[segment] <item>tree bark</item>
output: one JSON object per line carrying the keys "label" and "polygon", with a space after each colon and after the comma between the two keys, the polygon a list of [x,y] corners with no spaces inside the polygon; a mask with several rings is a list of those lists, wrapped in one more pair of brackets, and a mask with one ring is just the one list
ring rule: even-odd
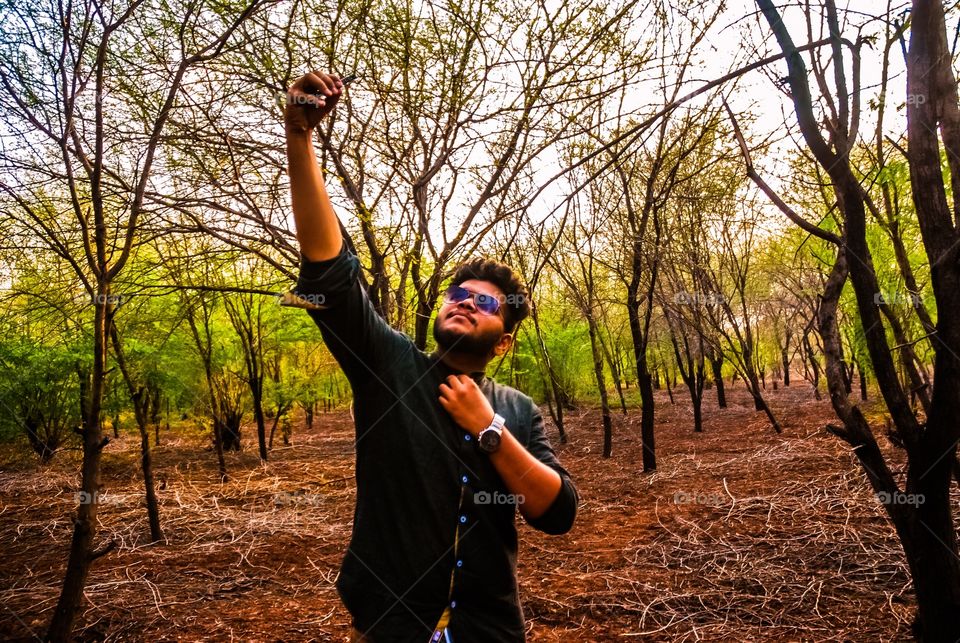
{"label": "tree bark", "polygon": [[151,542],[158,542],[164,539],[160,521],[152,465],[149,425],[150,420],[149,411],[160,406],[154,404],[148,387],[137,385],[128,367],[117,328],[111,319],[110,335],[117,361],[134,407],[135,416],[141,440],[141,466],[144,482],[146,503]]}
{"label": "tree bark", "polygon": [[587,319],[593,359],[594,372],[600,396],[602,417],[603,435],[603,444],[602,457],[609,458],[612,454],[612,420],[603,371],[603,358],[597,335],[598,331],[596,322],[591,311],[587,311]]}
{"label": "tree bark", "polygon": [[47,634],[47,639],[53,641],[69,641],[75,616],[80,603],[91,564],[97,556],[93,549],[93,542],[96,535],[100,488],[100,469],[102,450],[109,441],[109,437],[103,436],[100,416],[106,370],[106,358],[110,312],[110,282],[100,278],[96,288],[93,336],[93,363],[87,412],[81,433],[83,445],[80,496],[63,585]]}
{"label": "tree bark", "polygon": [[723,357],[721,353],[715,356],[711,356],[710,361],[713,378],[716,390],[718,405],[719,408],[727,408],[727,402],[725,392],[725,385],[722,374]]}

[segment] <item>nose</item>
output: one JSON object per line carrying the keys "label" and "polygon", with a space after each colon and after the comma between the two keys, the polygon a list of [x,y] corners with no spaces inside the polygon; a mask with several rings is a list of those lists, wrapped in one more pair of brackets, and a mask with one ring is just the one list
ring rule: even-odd
{"label": "nose", "polygon": [[462,301],[457,303],[457,308],[463,307],[476,312],[476,307],[473,295],[471,295]]}

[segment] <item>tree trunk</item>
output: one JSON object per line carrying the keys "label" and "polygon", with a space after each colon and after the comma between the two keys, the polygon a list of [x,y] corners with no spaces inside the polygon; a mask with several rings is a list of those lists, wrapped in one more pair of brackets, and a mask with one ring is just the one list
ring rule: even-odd
{"label": "tree trunk", "polygon": [[636,306],[632,305],[627,307],[631,334],[631,339],[636,365],[638,381],[638,387],[641,399],[641,432],[643,471],[650,472],[656,470],[656,457],[654,423],[655,418],[654,385],[654,379],[651,375],[646,352],[646,345],[639,312]]}
{"label": "tree trunk", "polygon": [[603,334],[598,331],[598,335],[603,353],[611,373],[618,396],[623,416],[626,417],[628,413],[622,386],[620,371],[613,356],[612,348],[608,347],[606,342],[603,339]]}
{"label": "tree trunk", "polygon": [[266,437],[266,430],[262,399],[262,373],[261,380],[253,389],[253,409],[257,427],[259,454],[261,461],[266,462],[268,457],[268,453]]}
{"label": "tree trunk", "polygon": [[[850,253],[848,267],[877,387],[908,453],[907,503],[885,500],[884,505],[896,528],[912,573],[918,608],[914,631],[920,641],[957,641],[960,637],[960,564],[949,496],[951,469],[960,430],[955,418],[960,405],[960,279],[957,262],[960,240],[954,219],[960,219],[960,110],[941,1],[913,0],[907,69],[907,134],[911,189],[938,310],[933,396],[924,423],[915,415],[897,373],[892,350],[874,298],[880,291],[868,244],[863,190],[850,164],[847,122],[834,124],[829,143],[823,137],[809,88],[806,68],[772,0],[756,0],[787,58],[790,90],[803,136],[816,160],[829,174],[844,221],[843,238],[835,242],[841,249],[822,298],[820,320],[831,400],[845,427],[833,431],[852,445],[876,491],[899,492],[859,407],[850,404],[836,323],[836,303],[847,273],[844,253]],[[834,48],[838,98],[845,102],[848,96],[843,74],[842,48],[835,2],[828,0],[825,5]],[[947,159],[954,200],[954,212],[948,207],[941,159]],[[946,154],[942,155],[936,130],[940,129]]]}
{"label": "tree trunk", "polygon": [[110,283],[100,280],[96,291],[93,336],[94,344],[92,373],[87,413],[81,433],[83,448],[80,501],[75,519],[72,540],[62,589],[47,634],[47,639],[53,641],[66,641],[70,639],[75,616],[80,603],[91,564],[94,560],[110,551],[111,546],[95,552],[92,546],[96,534],[100,487],[100,467],[102,451],[109,441],[108,436],[103,436],[100,416],[106,370],[106,360],[108,329],[110,323]]}
{"label": "tree trunk", "polygon": [[862,363],[858,361],[857,363],[857,367],[859,378],[860,391],[860,395],[861,401],[866,401],[868,397],[867,377]]}
{"label": "tree trunk", "polygon": [[602,457],[609,458],[612,454],[612,421],[603,371],[603,359],[598,340],[596,323],[591,312],[587,311],[587,318],[592,351],[594,372],[600,396],[603,428],[603,448]]}
{"label": "tree trunk", "polygon": [[141,438],[141,456],[142,472],[144,477],[145,497],[146,501],[151,542],[158,542],[164,539],[160,521],[158,504],[152,467],[152,462],[149,431],[145,425],[138,422]]}
{"label": "tree trunk", "polygon": [[714,382],[716,386],[717,399],[719,408],[727,408],[727,402],[725,394],[725,386],[722,374],[723,355],[716,357],[711,357],[710,361]]}
{"label": "tree trunk", "polygon": [[783,374],[783,383],[784,387],[790,387],[790,361],[788,353],[788,346],[785,345],[781,352],[781,359]]}
{"label": "tree trunk", "polygon": [[564,421],[565,398],[562,391],[540,327],[538,306],[531,299],[530,304],[530,310],[536,336],[547,374],[553,399],[555,403],[555,409],[553,403],[548,405],[554,423],[558,430],[561,444],[567,443],[567,435],[565,430]]}
{"label": "tree trunk", "polygon": [[218,462],[219,473],[221,482],[228,482],[228,476],[225,463],[223,441],[218,400],[213,374],[212,357],[212,341],[210,328],[209,311],[206,307],[207,302],[200,300],[199,304],[199,311],[203,317],[203,337],[200,333],[201,329],[195,317],[197,310],[188,305],[186,317],[196,346],[204,367],[204,373],[212,420],[212,428],[214,447]]}
{"label": "tree trunk", "polygon": [[643,355],[643,359],[638,363],[638,367],[644,369],[638,372],[638,386],[641,398],[641,432],[643,472],[651,472],[656,469],[656,452],[654,422],[654,395],[651,376],[647,369],[646,355]]}
{"label": "tree trunk", "polygon": [[702,416],[702,394],[698,394],[695,386],[688,386],[690,389],[691,400],[693,405],[694,421],[694,433],[700,433],[703,431]]}
{"label": "tree trunk", "polygon": [[150,443],[149,423],[152,419],[159,426],[159,392],[143,386],[138,388],[128,367],[116,325],[111,321],[110,334],[119,368],[127,387],[134,410],[138,429],[141,439],[141,461],[151,542],[158,542],[164,539],[161,527],[152,466]]}

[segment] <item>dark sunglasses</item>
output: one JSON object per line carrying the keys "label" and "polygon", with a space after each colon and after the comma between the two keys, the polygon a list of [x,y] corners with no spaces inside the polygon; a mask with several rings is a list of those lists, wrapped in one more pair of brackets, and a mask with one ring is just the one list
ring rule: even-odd
{"label": "dark sunglasses", "polygon": [[496,315],[500,309],[501,305],[499,298],[493,295],[473,292],[457,285],[451,285],[445,292],[445,303],[461,303],[472,296],[476,309],[485,315]]}

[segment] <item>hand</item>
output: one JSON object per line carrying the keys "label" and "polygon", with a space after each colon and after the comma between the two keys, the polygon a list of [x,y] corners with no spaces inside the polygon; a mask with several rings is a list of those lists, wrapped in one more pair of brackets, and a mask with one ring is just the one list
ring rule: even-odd
{"label": "hand", "polygon": [[284,111],[285,126],[288,133],[301,133],[310,132],[325,117],[331,112],[339,100],[343,90],[343,83],[338,76],[318,71],[313,71],[303,76],[288,88],[286,105]]}
{"label": "hand", "polygon": [[440,396],[439,401],[441,405],[461,427],[475,437],[490,425],[494,417],[494,410],[474,380],[466,375],[450,375],[439,387]]}

